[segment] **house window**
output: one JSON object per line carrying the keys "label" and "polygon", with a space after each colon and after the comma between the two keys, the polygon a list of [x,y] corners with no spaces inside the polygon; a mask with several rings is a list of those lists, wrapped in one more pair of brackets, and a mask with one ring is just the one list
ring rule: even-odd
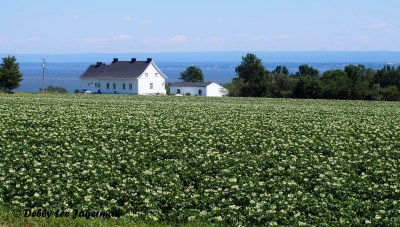
{"label": "house window", "polygon": [[110,87],[110,83],[107,83],[106,86],[107,89],[111,88]]}
{"label": "house window", "polygon": [[177,94],[180,94],[181,92],[181,90],[179,89],[177,89]]}
{"label": "house window", "polygon": [[102,84],[98,83],[98,88],[102,87],[100,85]]}
{"label": "house window", "polygon": [[148,77],[148,73],[145,73],[145,77]]}
{"label": "house window", "polygon": [[113,89],[116,89],[116,83],[113,83]]}
{"label": "house window", "polygon": [[132,90],[133,89],[132,84],[133,83],[129,83],[129,90]]}
{"label": "house window", "polygon": [[200,90],[202,89],[198,90],[198,95],[201,96],[202,96],[202,90]]}
{"label": "house window", "polygon": [[123,82],[122,87],[125,91],[126,87],[125,82],[124,84]]}
{"label": "house window", "polygon": [[158,77],[158,73],[155,73],[155,77]]}
{"label": "house window", "polygon": [[150,83],[150,89],[153,89],[153,83]]}

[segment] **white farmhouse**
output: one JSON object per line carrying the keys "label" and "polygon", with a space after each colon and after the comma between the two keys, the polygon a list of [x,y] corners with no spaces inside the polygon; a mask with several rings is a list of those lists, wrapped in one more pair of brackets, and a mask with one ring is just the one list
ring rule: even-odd
{"label": "white farmhouse", "polygon": [[113,62],[109,65],[99,62],[95,65],[91,65],[80,77],[82,90],[84,90],[106,94],[166,94],[165,81],[167,78],[156,65],[151,58],[147,58],[147,61],[137,61],[136,58],[132,58],[131,61],[119,61],[118,58],[114,58]]}
{"label": "white farmhouse", "polygon": [[220,97],[228,94],[228,93],[227,89],[213,82],[177,82],[172,84],[171,83],[170,90],[171,94],[177,95],[178,94],[184,95],[189,94],[192,96],[209,96]]}

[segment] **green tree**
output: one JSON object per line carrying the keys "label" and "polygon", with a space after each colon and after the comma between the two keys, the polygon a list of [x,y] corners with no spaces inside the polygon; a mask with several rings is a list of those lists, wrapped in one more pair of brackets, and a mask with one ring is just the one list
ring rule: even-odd
{"label": "green tree", "polygon": [[334,70],[326,71],[321,78],[321,80],[323,84],[323,96],[324,98],[335,99],[350,99],[351,97],[353,82],[348,77],[345,71],[338,69]]}
{"label": "green tree", "polygon": [[309,66],[306,64],[299,66],[299,71],[295,74],[298,76],[305,76],[318,77],[320,76],[320,72],[316,69],[313,69],[315,68]]}
{"label": "green tree", "polygon": [[295,79],[297,80],[293,91],[292,97],[297,98],[314,99],[319,98],[322,96],[323,86],[320,77],[302,76]]}
{"label": "green tree", "polygon": [[11,57],[10,56],[2,58],[3,62],[0,66],[0,89],[3,91],[12,92],[10,91],[17,88],[20,86],[20,82],[24,79],[21,77],[23,76],[19,69],[19,63],[16,62],[16,58],[13,56]]}
{"label": "green tree", "polygon": [[294,86],[294,83],[292,78],[284,74],[270,74],[269,76],[268,89],[268,95],[266,95],[270,97],[281,98],[289,98],[292,94]]}
{"label": "green tree", "polygon": [[376,73],[373,69],[369,68],[367,68],[363,65],[349,65],[345,67],[344,71],[346,72],[347,76],[352,82],[351,97],[349,98],[356,99],[365,99],[370,100],[373,98],[374,92],[372,88],[374,77]]}
{"label": "green tree", "polygon": [[383,100],[390,101],[399,101],[400,99],[400,94],[399,90],[397,86],[392,85],[385,88],[383,88],[379,90],[379,94],[380,94]]}
{"label": "green tree", "polygon": [[277,66],[271,73],[276,75],[277,74],[289,75],[289,71],[287,67],[285,66]]}
{"label": "green tree", "polygon": [[170,92],[170,87],[172,83],[170,82],[168,82],[165,84],[166,94],[168,95],[172,94]]}
{"label": "green tree", "polygon": [[354,82],[358,80],[359,77],[366,76],[366,70],[364,65],[357,65],[359,66],[351,65],[347,65],[344,70],[346,73],[349,79],[350,79]]}
{"label": "green tree", "polygon": [[240,65],[235,69],[239,79],[243,80],[242,82],[245,86],[242,87],[241,92],[242,96],[255,97],[261,97],[266,95],[268,79],[268,73],[262,63],[262,60],[258,58],[255,54],[250,54],[250,53],[243,57],[242,56],[242,61]]}
{"label": "green tree", "polygon": [[371,85],[373,84],[373,77],[366,76],[364,77],[359,77],[355,82],[353,86],[353,92],[352,97],[353,99],[366,100],[372,100],[374,95],[377,91],[374,91]]}
{"label": "green tree", "polygon": [[204,82],[204,77],[203,73],[201,69],[195,66],[189,66],[185,71],[181,72],[180,77],[179,79],[185,82]]}
{"label": "green tree", "polygon": [[375,83],[377,84],[381,87],[395,86],[400,87],[400,70],[398,67],[396,70],[394,66],[386,65],[388,66],[384,66],[381,70],[378,70],[375,79]]}
{"label": "green tree", "polygon": [[232,82],[230,83],[225,84],[224,86],[228,91],[228,96],[238,97],[245,96],[242,94],[243,88],[247,86],[242,78],[233,78]]}

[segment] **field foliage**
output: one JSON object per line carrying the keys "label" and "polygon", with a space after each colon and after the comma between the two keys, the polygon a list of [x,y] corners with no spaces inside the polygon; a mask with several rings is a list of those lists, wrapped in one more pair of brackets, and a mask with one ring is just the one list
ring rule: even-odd
{"label": "field foliage", "polygon": [[0,95],[0,204],[9,209],[91,210],[115,212],[134,221],[173,223],[201,222],[234,225],[340,225],[357,224],[400,225],[400,103],[351,101],[231,98],[113,96],[101,95],[16,95]]}

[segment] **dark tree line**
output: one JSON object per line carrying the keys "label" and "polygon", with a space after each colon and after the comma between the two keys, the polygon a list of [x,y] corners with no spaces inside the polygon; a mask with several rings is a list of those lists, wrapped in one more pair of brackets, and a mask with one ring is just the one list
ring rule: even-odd
{"label": "dark tree line", "polygon": [[248,54],[242,58],[242,62],[236,69],[237,77],[234,78],[231,83],[226,84],[230,96],[253,97],[299,98],[310,99],[346,99],[369,100],[377,100],[400,101],[400,67],[386,66],[379,70],[374,70],[363,65],[348,65],[343,70],[339,69],[327,71],[321,74],[318,70],[305,64],[300,66],[298,72],[294,73],[290,73],[286,66],[278,66],[270,72],[263,66],[262,61],[253,54]]}

